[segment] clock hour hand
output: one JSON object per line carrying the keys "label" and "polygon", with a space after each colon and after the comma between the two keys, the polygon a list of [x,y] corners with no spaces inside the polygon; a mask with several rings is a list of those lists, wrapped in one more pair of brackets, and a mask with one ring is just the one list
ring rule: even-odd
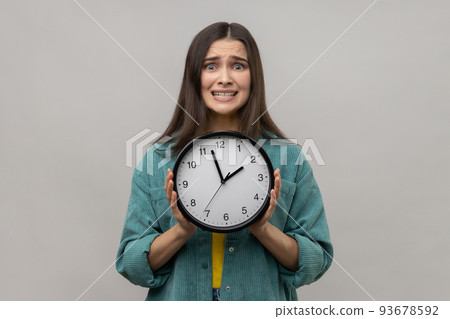
{"label": "clock hour hand", "polygon": [[214,160],[215,165],[218,171],[220,179],[222,184],[224,183],[224,179],[221,171],[217,160],[215,154],[213,150],[211,150],[212,155]]}
{"label": "clock hour hand", "polygon": [[237,170],[230,174],[229,172],[225,178],[224,182],[225,182],[235,175],[239,172],[245,168],[242,165],[241,167],[237,169]]}

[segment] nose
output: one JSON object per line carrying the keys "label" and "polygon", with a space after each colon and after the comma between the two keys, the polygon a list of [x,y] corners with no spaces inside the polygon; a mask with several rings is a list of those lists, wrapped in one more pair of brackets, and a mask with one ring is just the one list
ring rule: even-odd
{"label": "nose", "polygon": [[226,86],[232,84],[232,79],[230,75],[229,70],[228,68],[224,67],[221,71],[219,75],[218,82],[218,84]]}

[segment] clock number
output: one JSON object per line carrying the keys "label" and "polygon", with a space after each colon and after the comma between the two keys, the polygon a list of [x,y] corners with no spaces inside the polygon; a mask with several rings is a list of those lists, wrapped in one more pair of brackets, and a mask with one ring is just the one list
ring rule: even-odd
{"label": "clock number", "polygon": [[258,181],[263,181],[263,174],[258,174]]}
{"label": "clock number", "polygon": [[196,204],[195,199],[191,199],[191,206],[196,206]]}
{"label": "clock number", "polygon": [[200,148],[200,155],[206,155],[206,150],[203,146],[203,148]]}
{"label": "clock number", "polygon": [[223,139],[222,141],[216,141],[217,148],[225,148]]}
{"label": "clock number", "polygon": [[237,145],[237,148],[240,153],[241,151],[241,145]]}
{"label": "clock number", "polygon": [[188,183],[185,179],[185,181],[183,181],[183,187],[186,188],[188,187]]}
{"label": "clock number", "polygon": [[258,194],[255,194],[254,199],[258,200],[259,198]]}
{"label": "clock number", "polygon": [[203,212],[206,212],[206,217],[208,217],[210,212],[210,210],[206,210]]}
{"label": "clock number", "polygon": [[247,214],[247,210],[246,207],[242,207],[242,214]]}
{"label": "clock number", "polygon": [[196,162],[194,161],[188,161],[187,163],[189,167],[190,168],[195,169],[196,167]]}
{"label": "clock number", "polygon": [[223,217],[225,221],[228,221],[229,220],[229,216],[228,213],[225,213]]}
{"label": "clock number", "polygon": [[251,157],[251,163],[256,163],[256,158],[253,154]]}

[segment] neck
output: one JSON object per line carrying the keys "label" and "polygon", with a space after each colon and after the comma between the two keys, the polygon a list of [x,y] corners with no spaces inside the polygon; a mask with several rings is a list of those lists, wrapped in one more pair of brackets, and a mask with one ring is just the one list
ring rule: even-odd
{"label": "neck", "polygon": [[239,127],[238,116],[216,114],[211,113],[211,115],[208,127],[208,131],[212,132],[217,131],[229,130],[234,131],[239,131]]}

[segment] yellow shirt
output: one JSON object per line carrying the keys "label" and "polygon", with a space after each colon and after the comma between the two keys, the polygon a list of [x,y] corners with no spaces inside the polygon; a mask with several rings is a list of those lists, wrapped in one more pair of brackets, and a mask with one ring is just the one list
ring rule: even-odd
{"label": "yellow shirt", "polygon": [[225,241],[226,233],[212,233],[212,246],[211,244],[212,250],[212,288],[221,288],[221,282],[223,266],[224,255]]}

